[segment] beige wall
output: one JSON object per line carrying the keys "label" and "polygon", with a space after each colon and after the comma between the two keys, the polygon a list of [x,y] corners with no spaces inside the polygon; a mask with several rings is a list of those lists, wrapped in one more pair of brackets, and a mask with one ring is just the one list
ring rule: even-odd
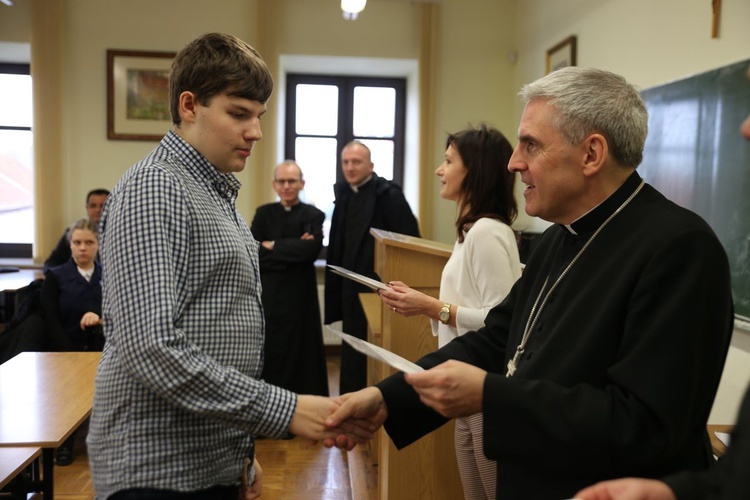
{"label": "beige wall", "polygon": [[[106,49],[177,51],[186,43],[202,33],[212,31],[226,31],[253,43],[256,36],[255,23],[255,0],[224,0],[209,4],[202,0],[182,0],[178,2],[162,0],[119,0],[103,2],[99,0],[65,0],[65,70],[64,145],[65,192],[69,194],[64,205],[68,220],[72,220],[82,212],[84,195],[91,186],[113,187],[124,171],[155,147],[156,142],[140,141],[111,141],[106,138]],[[257,166],[252,158],[248,164],[249,169],[239,176],[245,186],[250,182],[249,171]],[[243,190],[242,195],[246,205],[248,190]]]}
{"label": "beige wall", "polygon": [[[515,87],[544,76],[546,50],[570,35],[577,35],[578,66],[598,67],[621,74],[632,83],[642,88],[646,88],[738,61],[750,58],[750,3],[746,0],[723,0],[719,38],[711,39],[712,3],[706,0],[564,0],[518,0],[517,20],[519,61],[516,76]],[[546,227],[545,223],[528,219],[517,225],[538,229]],[[518,103],[517,118],[523,108]]]}
{"label": "beige wall", "polygon": [[[484,121],[496,126],[513,140],[522,107],[514,95],[520,84],[543,76],[545,50],[572,33],[578,36],[578,65],[596,66],[618,72],[639,86],[647,87],[750,57],[750,30],[742,23],[750,17],[750,3],[745,0],[723,0],[720,37],[710,39],[711,5],[704,0],[555,0],[443,0],[440,6],[432,157],[423,159],[420,175],[428,179],[421,195],[432,209],[434,224],[423,229],[427,236],[449,243],[453,239],[454,204],[439,199],[432,172],[442,158],[445,133]],[[228,31],[257,44],[257,0],[215,0],[208,9],[203,0],[181,0],[179,10],[171,0],[65,0],[64,87],[63,151],[62,220],[71,220],[81,214],[83,197],[90,186],[112,187],[123,171],[153,147],[151,142],[106,140],[105,49],[175,50],[200,33],[213,30]],[[343,20],[333,0],[280,0],[280,25],[277,34],[280,54],[416,59],[418,52],[418,22],[413,1],[372,0],[356,23]],[[29,42],[29,0],[17,0],[15,7],[0,6],[0,41]],[[255,207],[272,195],[266,187],[260,196],[244,188],[239,203],[244,216],[251,217]],[[254,182],[253,171],[272,167],[258,164],[254,158],[241,178],[246,187]],[[521,216],[515,226],[519,229],[539,230],[547,224]],[[276,150],[276,131],[265,130],[264,146]],[[277,105],[272,99],[268,107],[272,114]],[[517,54],[517,63],[511,63],[511,54]]]}
{"label": "beige wall", "polygon": [[[578,64],[614,70],[641,87],[652,86],[750,57],[750,3],[746,0],[723,0],[720,37],[711,39],[711,1],[702,0],[444,0],[440,3],[437,31],[433,136],[427,158],[421,158],[420,175],[427,179],[420,194],[432,209],[430,227],[422,227],[426,236],[445,242],[453,241],[454,204],[438,199],[433,172],[442,157],[445,134],[483,121],[496,126],[513,141],[522,108],[514,94],[521,84],[543,76],[546,50],[572,33],[578,36]],[[106,49],[176,50],[200,33],[215,30],[233,33],[257,45],[259,0],[64,0],[64,25],[63,138],[62,155],[61,220],[70,221],[82,214],[84,193],[92,186],[112,187],[124,170],[152,149],[155,143],[106,140]],[[412,59],[419,56],[418,3],[407,0],[371,0],[361,18],[354,23],[342,20],[336,0],[276,0],[278,6],[259,11],[281,22],[269,29],[261,43],[277,43],[273,54]],[[750,348],[747,333],[736,333],[712,420],[723,423],[732,419],[741,393],[750,378]],[[253,189],[263,170],[273,166],[259,163],[259,159],[282,156],[273,151],[253,157],[241,177],[244,186],[239,202],[240,210],[249,220],[256,206],[271,196],[269,188]],[[16,7],[0,6],[0,41],[29,42],[29,0],[16,0]],[[546,224],[521,216],[515,226],[520,229],[543,229]],[[265,129],[264,147],[276,150],[276,130]],[[277,106],[272,97],[269,108],[272,114]]]}
{"label": "beige wall", "polygon": [[[24,42],[28,43],[30,39],[30,32],[29,21],[30,17],[29,8],[29,4],[27,0],[15,2],[12,8],[0,3],[0,42]],[[0,57],[0,60],[5,60]]]}

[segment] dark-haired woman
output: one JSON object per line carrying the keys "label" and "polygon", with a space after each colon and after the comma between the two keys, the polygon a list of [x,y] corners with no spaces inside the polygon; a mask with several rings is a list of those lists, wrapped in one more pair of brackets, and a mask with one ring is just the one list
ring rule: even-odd
{"label": "dark-haired woman", "polygon": [[[394,313],[410,316],[422,314],[430,318],[433,332],[440,347],[465,332],[481,328],[490,309],[501,302],[522,273],[515,234],[510,225],[518,214],[514,194],[514,174],[506,169],[513,150],[506,138],[496,129],[483,126],[448,135],[444,160],[436,171],[441,183],[440,196],[457,204],[456,239],[453,252],[442,272],[439,300],[412,289],[402,282],[394,281],[389,289],[380,291],[380,298]],[[494,499],[496,486],[496,464],[483,455],[482,414],[476,414],[469,417],[456,419],[455,439],[457,460],[466,499]]]}

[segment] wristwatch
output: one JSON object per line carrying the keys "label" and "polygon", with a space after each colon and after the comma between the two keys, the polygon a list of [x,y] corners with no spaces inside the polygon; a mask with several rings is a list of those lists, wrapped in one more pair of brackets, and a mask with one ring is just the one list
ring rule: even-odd
{"label": "wristwatch", "polygon": [[450,318],[450,312],[451,304],[447,303],[445,303],[441,309],[438,314],[438,317],[441,323],[446,324],[447,324]]}

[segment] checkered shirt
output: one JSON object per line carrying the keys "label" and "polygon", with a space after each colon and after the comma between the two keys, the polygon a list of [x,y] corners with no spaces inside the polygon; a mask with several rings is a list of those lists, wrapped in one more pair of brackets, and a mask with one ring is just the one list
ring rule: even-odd
{"label": "checkered shirt", "polygon": [[258,259],[258,245],[234,204],[241,183],[231,174],[222,174],[178,135],[170,131],[152,153],[128,170],[108,198],[102,219],[103,313],[106,343],[98,372],[88,442],[93,479],[98,498],[102,499],[122,489],[144,487],[187,491],[238,483],[245,458],[253,454],[253,434],[280,438],[288,429],[297,403],[295,394],[258,380],[263,362],[264,325]]}

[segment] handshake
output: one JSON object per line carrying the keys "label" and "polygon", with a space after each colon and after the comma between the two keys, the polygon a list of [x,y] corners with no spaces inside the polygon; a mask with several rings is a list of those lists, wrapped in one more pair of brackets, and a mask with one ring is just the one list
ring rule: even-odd
{"label": "handshake", "polygon": [[299,395],[296,409],[289,430],[292,434],[304,437],[316,442],[322,441],[326,447],[335,447],[350,450],[372,438],[375,432],[387,418],[387,410],[380,390],[374,387],[369,387],[360,391],[343,395],[335,398],[307,395]]}
{"label": "handshake", "polygon": [[[289,430],[292,434],[310,439],[317,442],[322,441],[326,447],[335,447],[350,450],[372,438],[376,430],[382,426],[389,414],[385,398],[378,387],[368,387],[359,391],[342,395],[335,398],[307,395],[298,395],[298,402]],[[428,370],[404,375],[406,381],[420,396],[421,401],[445,417],[449,418],[472,415],[481,411],[483,386],[486,372],[472,365],[454,360],[450,360]]]}

